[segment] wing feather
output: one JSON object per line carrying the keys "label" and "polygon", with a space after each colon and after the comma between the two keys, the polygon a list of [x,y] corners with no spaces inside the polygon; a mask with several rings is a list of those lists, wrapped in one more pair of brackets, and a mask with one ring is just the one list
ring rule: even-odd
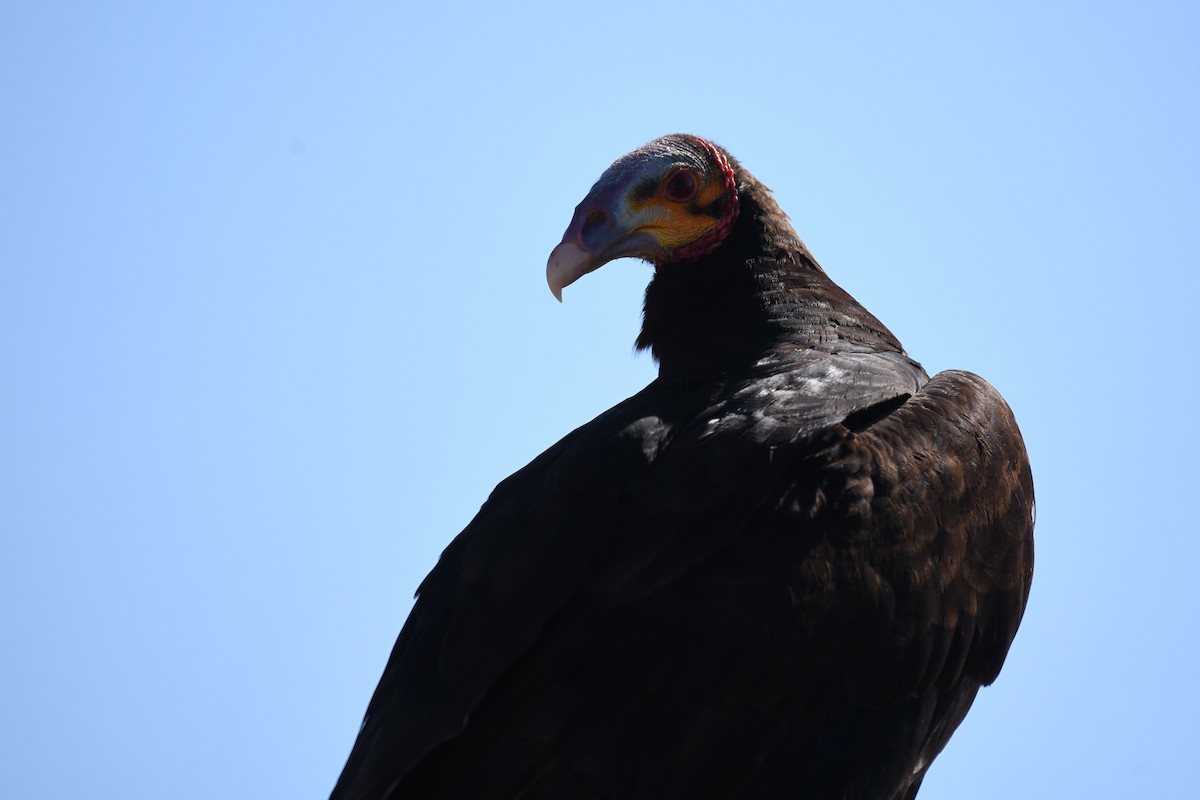
{"label": "wing feather", "polygon": [[[335,797],[446,798],[745,797],[790,786],[811,799],[837,795],[899,798],[909,793],[968,709],[978,686],[994,680],[1021,618],[1032,568],[1032,487],[1023,446],[1011,413],[992,387],[969,373],[944,373],[929,381],[879,378],[869,407],[823,409],[801,389],[773,386],[769,414],[734,385],[722,397],[664,397],[656,384],[576,432],[501,485],[432,571],[400,636]],[[666,405],[678,411],[669,421],[648,412]],[[794,756],[767,760],[763,754],[783,749]]]}

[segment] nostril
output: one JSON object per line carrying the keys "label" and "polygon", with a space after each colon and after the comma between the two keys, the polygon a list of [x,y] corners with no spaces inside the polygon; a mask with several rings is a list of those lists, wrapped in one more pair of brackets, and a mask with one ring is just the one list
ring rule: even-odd
{"label": "nostril", "polygon": [[599,208],[590,210],[585,218],[580,232],[581,238],[584,243],[588,243],[593,233],[603,226],[607,221],[607,214]]}

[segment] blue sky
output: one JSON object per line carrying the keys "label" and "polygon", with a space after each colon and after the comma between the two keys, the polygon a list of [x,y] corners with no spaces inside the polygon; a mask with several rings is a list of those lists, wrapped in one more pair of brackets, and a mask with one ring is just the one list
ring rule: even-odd
{"label": "blue sky", "polygon": [[619,261],[569,287],[560,307],[544,286],[544,262],[591,183],[615,157],[663,133],[688,130],[722,143],[773,189],[825,269],[887,324],[930,371],[960,367],[983,374],[1007,396],[1027,437],[1038,493],[1038,566],[1029,611],[1006,668],[933,768],[921,798],[1191,797],[1200,778],[1195,486],[1195,236],[1200,219],[1197,12],[1190,3],[831,4],[541,5],[12,3],[0,10],[0,622],[6,638],[0,673],[0,794],[9,797],[324,797],[334,782],[418,582],[499,481],[565,433],[649,382],[653,363],[632,353],[648,266]]}

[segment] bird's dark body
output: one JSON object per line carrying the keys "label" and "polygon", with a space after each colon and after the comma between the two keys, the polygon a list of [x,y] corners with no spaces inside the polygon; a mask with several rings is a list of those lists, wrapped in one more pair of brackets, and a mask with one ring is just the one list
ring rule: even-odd
{"label": "bird's dark body", "polygon": [[742,208],[737,226],[720,248],[691,262],[660,265],[647,294],[641,344],[660,362],[660,376],[644,390],[573,432],[499,486],[422,584],[333,797],[338,799],[485,800],[579,798],[776,798],[894,800],[914,797],[926,770],[966,713],[979,687],[996,678],[1021,618],[1032,572],[1032,482],[1023,443],[1009,408],[990,385],[967,372],[947,372],[930,379],[884,326],[830,280],[810,256],[765,188],[736,165]]}

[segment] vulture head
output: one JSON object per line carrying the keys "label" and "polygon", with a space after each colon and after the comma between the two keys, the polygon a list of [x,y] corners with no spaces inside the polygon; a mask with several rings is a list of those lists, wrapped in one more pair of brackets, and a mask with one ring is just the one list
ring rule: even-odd
{"label": "vulture head", "polygon": [[717,248],[728,235],[738,217],[739,204],[736,180],[728,156],[720,149],[697,136],[673,134],[658,139],[618,159],[601,176],[577,208],[561,243],[551,253],[547,266],[547,280],[553,295],[561,301],[562,289],[588,273],[619,257],[639,257],[657,266],[700,257]]}

